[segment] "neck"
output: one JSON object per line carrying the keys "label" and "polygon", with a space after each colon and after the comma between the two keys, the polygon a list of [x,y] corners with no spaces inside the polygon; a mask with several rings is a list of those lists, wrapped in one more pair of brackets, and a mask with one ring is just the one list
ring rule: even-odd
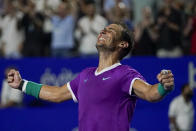
{"label": "neck", "polygon": [[115,53],[109,53],[103,52],[99,52],[99,64],[97,70],[97,72],[99,72],[105,68],[109,67],[116,63],[120,62],[118,58],[118,55]]}
{"label": "neck", "polygon": [[90,20],[93,20],[95,15],[93,14],[88,16]]}
{"label": "neck", "polygon": [[63,19],[68,15],[66,14],[61,14],[58,16],[62,19]]}

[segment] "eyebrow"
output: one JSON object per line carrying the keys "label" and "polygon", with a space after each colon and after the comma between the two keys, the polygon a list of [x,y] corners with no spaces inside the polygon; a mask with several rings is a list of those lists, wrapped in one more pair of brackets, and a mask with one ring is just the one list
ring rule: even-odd
{"label": "eyebrow", "polygon": [[113,31],[116,32],[116,30],[114,28],[110,27],[108,29]]}
{"label": "eyebrow", "polygon": [[110,27],[107,29],[116,30],[114,28]]}

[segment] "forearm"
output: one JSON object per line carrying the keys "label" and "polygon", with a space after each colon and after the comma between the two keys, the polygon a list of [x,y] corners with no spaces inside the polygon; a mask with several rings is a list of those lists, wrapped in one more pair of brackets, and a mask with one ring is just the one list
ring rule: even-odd
{"label": "forearm", "polygon": [[151,87],[147,94],[151,101],[154,102],[161,100],[161,99],[174,89],[174,80],[173,75],[170,70],[162,70],[161,73],[160,72],[157,76],[157,78],[160,83],[156,84],[152,86]]}
{"label": "forearm", "polygon": [[133,87],[134,91],[134,92],[138,97],[148,101],[151,102],[156,102],[161,100],[169,91],[166,91],[163,86],[159,83],[157,84],[151,85],[141,80],[136,80],[134,83]]}
{"label": "forearm", "polygon": [[13,88],[18,89],[27,94],[28,95],[30,95],[36,97],[37,99],[41,99],[53,102],[60,102],[71,99],[72,98],[71,93],[68,88],[66,83],[63,87],[49,86],[40,84],[25,80],[22,80],[22,79],[19,72],[17,70],[13,69],[12,69],[8,72],[7,77],[7,79],[9,86]]}
{"label": "forearm", "polygon": [[66,85],[62,86],[63,87],[49,86],[46,85],[42,86],[42,87],[39,94],[39,98],[45,100],[53,102],[58,102],[56,103],[68,100],[72,98],[71,93],[70,94],[68,89],[65,88],[67,88]]}
{"label": "forearm", "polygon": [[1,108],[6,108],[16,106],[19,104],[13,101],[9,101],[9,102],[5,104],[1,104],[0,107]]}
{"label": "forearm", "polygon": [[177,24],[170,22],[168,22],[168,26],[173,30],[175,31],[179,31],[179,26]]}
{"label": "forearm", "polygon": [[170,126],[171,129],[175,129],[175,131],[179,131],[179,129],[176,123],[176,119],[174,117],[170,117],[169,120],[170,120],[170,124],[171,128]]}
{"label": "forearm", "polygon": [[163,94],[162,96],[158,90],[158,84],[154,84],[156,85],[148,85],[150,86],[148,92],[147,94],[146,92],[146,99],[151,102],[156,102],[161,100],[164,96]]}
{"label": "forearm", "polygon": [[39,99],[46,100],[52,102],[60,102],[68,100],[72,98],[71,94],[68,89],[66,83],[65,85],[61,87],[53,86],[43,85],[39,84],[29,81],[25,81],[27,80],[23,81],[24,83],[20,82],[23,84],[19,86],[22,86],[22,91],[29,95],[31,95]]}

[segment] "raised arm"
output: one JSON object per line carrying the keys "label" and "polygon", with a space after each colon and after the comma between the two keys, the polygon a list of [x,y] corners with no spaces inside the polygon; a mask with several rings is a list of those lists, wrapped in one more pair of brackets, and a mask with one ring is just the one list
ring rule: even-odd
{"label": "raised arm", "polygon": [[60,87],[52,86],[48,86],[46,85],[42,86],[42,87],[39,94],[39,98],[45,100],[53,102],[61,102],[72,99],[71,93],[70,92],[67,87],[67,84],[64,84],[66,85]]}
{"label": "raised arm", "polygon": [[22,80],[22,79],[19,72],[13,69],[9,71],[7,79],[8,81],[9,86],[11,86],[13,88],[18,89],[28,94],[29,95],[31,95],[43,100],[45,100],[53,102],[60,102],[68,100],[72,98],[71,94],[66,84],[65,85],[61,87],[53,86],[43,85],[31,82],[25,81],[27,80]]}
{"label": "raised arm", "polygon": [[160,83],[153,85],[151,85],[141,80],[135,80],[134,84],[133,85],[133,90],[136,95],[140,98],[146,100],[150,102],[155,102],[159,101],[169,92],[174,88],[174,80],[173,75],[171,71],[166,71],[168,72],[162,72],[157,75],[157,78]]}

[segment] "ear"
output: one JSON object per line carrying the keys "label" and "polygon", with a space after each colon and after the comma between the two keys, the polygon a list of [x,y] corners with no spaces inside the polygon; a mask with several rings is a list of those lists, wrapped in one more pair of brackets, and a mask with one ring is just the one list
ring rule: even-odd
{"label": "ear", "polygon": [[128,48],[129,44],[127,43],[129,42],[123,41],[119,43],[118,47],[123,48]]}

